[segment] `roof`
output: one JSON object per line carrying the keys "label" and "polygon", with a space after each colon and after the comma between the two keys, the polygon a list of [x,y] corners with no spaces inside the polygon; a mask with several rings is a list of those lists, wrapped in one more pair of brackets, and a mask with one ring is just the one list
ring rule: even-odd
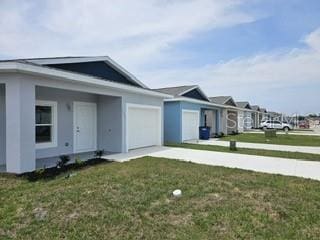
{"label": "roof", "polygon": [[214,103],[219,104],[227,105],[229,106],[233,106],[237,107],[237,106],[235,102],[231,96],[217,96],[213,97],[209,97],[209,100]]}
{"label": "roof", "polygon": [[182,86],[170,87],[154,89],[156,91],[157,91],[168,94],[172,95],[176,97],[180,96],[184,93],[188,91],[190,91],[196,87],[198,87],[195,85],[191,85],[187,86]]}
{"label": "roof", "polygon": [[260,108],[260,112],[267,113],[267,110],[264,108]]}
{"label": "roof", "polygon": [[73,82],[104,88],[106,87],[111,88],[123,90],[127,92],[130,92],[147,95],[164,98],[172,98],[172,96],[167,94],[157,92],[150,89],[138,87],[112,81],[107,81],[98,77],[93,76],[75,72],[68,71],[41,65],[24,60],[7,60],[5,61],[0,61],[0,72],[15,72],[31,74],[50,77],[54,77],[55,79]]}
{"label": "roof", "polygon": [[249,103],[250,102],[244,101],[240,101],[242,102],[236,102],[236,105],[241,108],[243,108],[252,109]]}
{"label": "roof", "polygon": [[[143,88],[149,88],[137,79],[134,75],[130,73],[125,69],[113,60],[108,56],[69,56],[65,57],[59,57],[37,58],[14,59],[10,60],[11,61],[17,61],[22,62],[31,63],[43,66],[44,65],[54,67],[54,65],[65,64],[65,65],[69,64],[82,63],[99,62],[103,62],[116,71],[122,75],[130,82],[134,84]],[[103,79],[113,81],[110,79],[108,79],[104,77],[99,77]],[[92,74],[88,74],[86,75],[90,75]],[[82,73],[85,74],[87,73]]]}
{"label": "roof", "polygon": [[195,96],[191,96],[187,93],[191,93],[193,91],[197,91],[197,94],[202,96],[200,98],[206,101],[209,101],[208,97],[205,94],[198,85],[185,85],[183,86],[179,86],[162,88],[154,89],[156,91],[161,92],[167,94],[173,95],[175,97],[179,97],[183,96],[185,97],[196,98]]}
{"label": "roof", "polygon": [[217,96],[215,97],[209,97],[209,100],[212,102],[219,104],[224,104],[231,98],[233,97],[229,96]]}
{"label": "roof", "polygon": [[256,111],[260,111],[260,107],[257,105],[251,105],[251,109]]}

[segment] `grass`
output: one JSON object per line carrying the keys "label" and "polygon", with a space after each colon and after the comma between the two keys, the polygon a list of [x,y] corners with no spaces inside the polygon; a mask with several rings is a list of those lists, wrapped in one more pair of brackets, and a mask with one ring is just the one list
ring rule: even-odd
{"label": "grass", "polygon": [[274,144],[283,145],[304,146],[316,146],[320,147],[320,136],[311,136],[288,134],[278,134],[277,137],[273,138],[269,138],[267,142],[267,140],[264,135],[265,134],[248,133],[238,134],[240,135],[226,136],[220,139],[226,141],[235,140],[240,142],[259,143]]}
{"label": "grass", "polygon": [[[293,177],[279,176],[227,168],[202,165],[159,158],[144,157],[130,162],[103,164],[75,171],[76,175],[68,179],[64,178],[64,174],[50,180],[30,181],[24,178],[7,175],[0,175],[0,239],[42,239],[185,239],[318,239],[320,232],[320,184],[316,181]],[[183,195],[180,199],[174,199],[170,193],[177,188],[182,189]]]}
{"label": "grass", "polygon": [[231,151],[228,147],[212,145],[194,144],[185,143],[177,144],[171,144],[167,143],[166,146],[175,147],[185,148],[199,150],[216,151],[221,152],[234,153],[252,155],[264,156],[273,157],[279,157],[283,158],[296,159],[314,161],[320,161],[320,154],[303,153],[297,152],[276,151],[274,150],[253,149],[245,148],[239,148],[238,147],[236,151]]}

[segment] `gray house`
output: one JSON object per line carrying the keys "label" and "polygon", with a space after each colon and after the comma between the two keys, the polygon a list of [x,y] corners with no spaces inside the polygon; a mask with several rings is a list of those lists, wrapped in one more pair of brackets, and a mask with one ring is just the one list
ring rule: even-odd
{"label": "gray house", "polygon": [[251,107],[253,111],[252,114],[253,129],[254,128],[259,128],[260,126],[260,107],[257,105],[252,105]]}
{"label": "gray house", "polygon": [[236,102],[236,105],[240,108],[244,110],[240,112],[242,113],[238,115],[238,119],[240,125],[241,124],[243,125],[243,129],[244,131],[252,129],[253,126],[252,113],[253,112],[250,103],[246,101],[242,101],[240,102]]}
{"label": "gray house", "polygon": [[172,97],[166,94],[154,91],[149,89],[132,75],[108,57],[63,57],[57,58],[29,59],[0,61],[0,168],[4,171],[16,173],[21,173],[35,170],[38,167],[49,166],[55,162],[59,155],[66,154],[72,156],[90,156],[96,149],[104,149],[107,153],[126,152],[132,149],[163,144],[163,99]]}
{"label": "gray house", "polygon": [[239,109],[241,113],[241,110],[237,106],[235,102],[231,96],[217,96],[213,97],[209,97],[209,100],[213,103],[217,104],[222,105],[225,107],[222,112],[222,117],[221,115],[222,120],[222,124],[221,128],[223,133],[227,134],[231,134],[235,132],[241,131],[242,128],[243,130],[243,125],[239,124],[238,117],[239,113]]}

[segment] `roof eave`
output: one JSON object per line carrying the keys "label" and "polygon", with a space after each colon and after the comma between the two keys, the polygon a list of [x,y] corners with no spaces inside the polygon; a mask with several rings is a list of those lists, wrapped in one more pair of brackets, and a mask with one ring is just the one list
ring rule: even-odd
{"label": "roof eave", "polygon": [[74,82],[77,82],[92,85],[104,87],[109,87],[130,92],[153,96],[163,98],[172,98],[173,96],[166,94],[147,89],[132,86],[109,81],[102,80],[98,78],[85,75],[52,68],[48,67],[25,63],[10,61],[12,62],[0,62],[0,72],[17,72],[34,74],[39,75],[43,75],[60,79],[70,80]]}
{"label": "roof eave", "polygon": [[103,61],[111,67],[123,74],[130,79],[128,79],[128,80],[139,85],[140,86],[145,88],[149,88],[147,86],[140,81],[132,74],[108,56],[98,56],[96,57],[84,57],[64,58],[57,58],[37,59],[27,59],[26,61],[33,63],[46,65],[57,64],[66,64],[75,63],[90,62]]}

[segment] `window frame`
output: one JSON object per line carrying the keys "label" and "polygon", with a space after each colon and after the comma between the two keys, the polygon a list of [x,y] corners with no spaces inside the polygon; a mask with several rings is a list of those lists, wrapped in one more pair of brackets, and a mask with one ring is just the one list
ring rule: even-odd
{"label": "window frame", "polygon": [[35,126],[34,130],[36,135],[36,127],[39,126],[51,126],[51,132],[52,136],[51,137],[51,141],[49,142],[40,143],[36,143],[36,149],[40,149],[57,147],[58,128],[57,121],[57,102],[55,101],[49,101],[37,100],[35,106],[35,113],[34,113],[36,116],[36,107],[38,106],[42,106],[51,107],[51,111],[52,115],[51,124],[37,124],[35,118]]}

